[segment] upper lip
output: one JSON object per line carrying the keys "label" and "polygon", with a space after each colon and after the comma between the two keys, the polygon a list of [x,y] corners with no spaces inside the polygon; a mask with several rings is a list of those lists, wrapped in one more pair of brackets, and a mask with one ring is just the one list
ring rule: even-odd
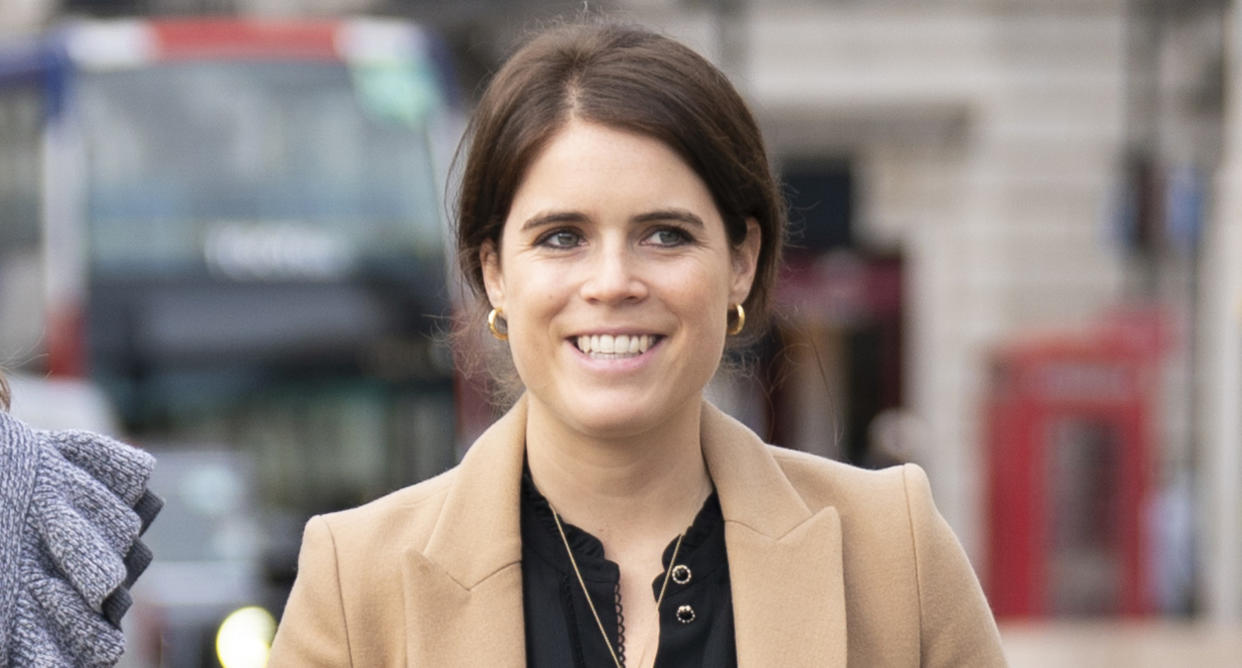
{"label": "upper lip", "polygon": [[566,338],[576,338],[582,336],[594,336],[609,335],[616,336],[620,335],[631,336],[645,336],[659,337],[664,335],[653,331],[628,328],[604,328],[586,331],[582,331],[571,334]]}

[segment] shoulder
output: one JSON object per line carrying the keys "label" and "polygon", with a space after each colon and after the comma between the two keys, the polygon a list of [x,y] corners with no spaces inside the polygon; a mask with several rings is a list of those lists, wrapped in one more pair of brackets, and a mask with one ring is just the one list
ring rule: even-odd
{"label": "shoulder", "polygon": [[435,477],[399,490],[356,508],[311,517],[305,527],[298,563],[298,573],[287,602],[271,650],[269,666],[373,665],[386,662],[372,653],[394,648],[391,630],[400,624],[403,553],[412,546],[425,547],[456,473],[454,469]]}
{"label": "shoulder", "polygon": [[908,516],[918,506],[932,506],[930,487],[925,472],[917,464],[906,464],[878,470],[870,470],[806,453],[770,445],[766,447],[791,484],[813,512],[829,506],[836,507],[843,517],[860,513]]}
{"label": "shoulder", "polygon": [[769,450],[789,482],[812,514],[830,508],[839,516],[846,555],[869,562],[912,565],[921,555],[922,545],[932,536],[937,545],[947,542],[957,545],[955,536],[936,508],[927,476],[921,467],[909,463],[877,470],[871,470],[801,452],[768,446]]}
{"label": "shoulder", "polygon": [[421,482],[398,490],[358,507],[317,516],[311,522],[320,522],[330,535],[337,550],[373,555],[382,554],[396,549],[423,548],[429,537],[458,471],[454,468]]}
{"label": "shoulder", "polygon": [[906,629],[918,627],[902,637],[916,644],[924,665],[1004,666],[998,634],[986,600],[966,556],[948,524],[935,508],[926,474],[918,465],[909,464],[871,471],[799,452],[769,446],[769,450],[794,488],[813,513],[830,506],[840,515],[847,598],[850,611],[850,648],[867,663],[885,663],[881,658],[901,646],[896,640],[906,619]]}

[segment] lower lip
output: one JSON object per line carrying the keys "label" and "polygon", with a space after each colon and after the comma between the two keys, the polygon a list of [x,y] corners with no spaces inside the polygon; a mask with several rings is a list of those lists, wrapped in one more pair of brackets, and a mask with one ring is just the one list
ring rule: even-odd
{"label": "lower lip", "polygon": [[615,373],[633,371],[641,368],[649,362],[654,354],[664,343],[666,337],[659,337],[646,351],[641,354],[630,357],[610,359],[593,358],[583,352],[569,340],[564,341],[575,356],[590,369],[595,370]]}

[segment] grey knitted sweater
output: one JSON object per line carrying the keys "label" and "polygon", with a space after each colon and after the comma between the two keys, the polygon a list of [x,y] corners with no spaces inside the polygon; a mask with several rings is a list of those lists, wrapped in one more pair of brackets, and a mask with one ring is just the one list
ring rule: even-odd
{"label": "grey knitted sweater", "polygon": [[86,432],[54,432],[33,430],[0,410],[0,667],[112,666],[125,648],[119,622],[131,602],[127,589],[150,562],[151,554],[138,538],[163,505],[146,487],[154,462],[150,455],[111,439]]}

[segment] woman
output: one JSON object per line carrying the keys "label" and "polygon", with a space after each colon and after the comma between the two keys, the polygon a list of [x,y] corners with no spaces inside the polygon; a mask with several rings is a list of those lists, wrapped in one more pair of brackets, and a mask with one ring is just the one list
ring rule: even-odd
{"label": "woman", "polygon": [[146,487],[154,462],[150,455],[110,439],[85,432],[34,430],[8,415],[9,387],[0,373],[0,666],[114,666],[125,649],[119,622],[132,602],[128,590],[153,557],[138,538],[163,505]]}
{"label": "woman", "polygon": [[783,213],[756,123],[723,74],[685,46],[644,30],[618,26],[571,25],[544,32],[518,51],[494,77],[473,116],[459,205],[458,251],[465,277],[492,310],[477,320],[506,344],[525,392],[448,473],[347,512],[314,518],[307,524],[298,576],[271,654],[273,666],[347,665],[484,666],[652,666],[1003,665],[995,624],[963,552],[933,506],[924,474],[914,465],[873,473],[771,446],[703,400],[703,389],[720,364],[727,337],[755,332],[766,311],[782,243]]}

